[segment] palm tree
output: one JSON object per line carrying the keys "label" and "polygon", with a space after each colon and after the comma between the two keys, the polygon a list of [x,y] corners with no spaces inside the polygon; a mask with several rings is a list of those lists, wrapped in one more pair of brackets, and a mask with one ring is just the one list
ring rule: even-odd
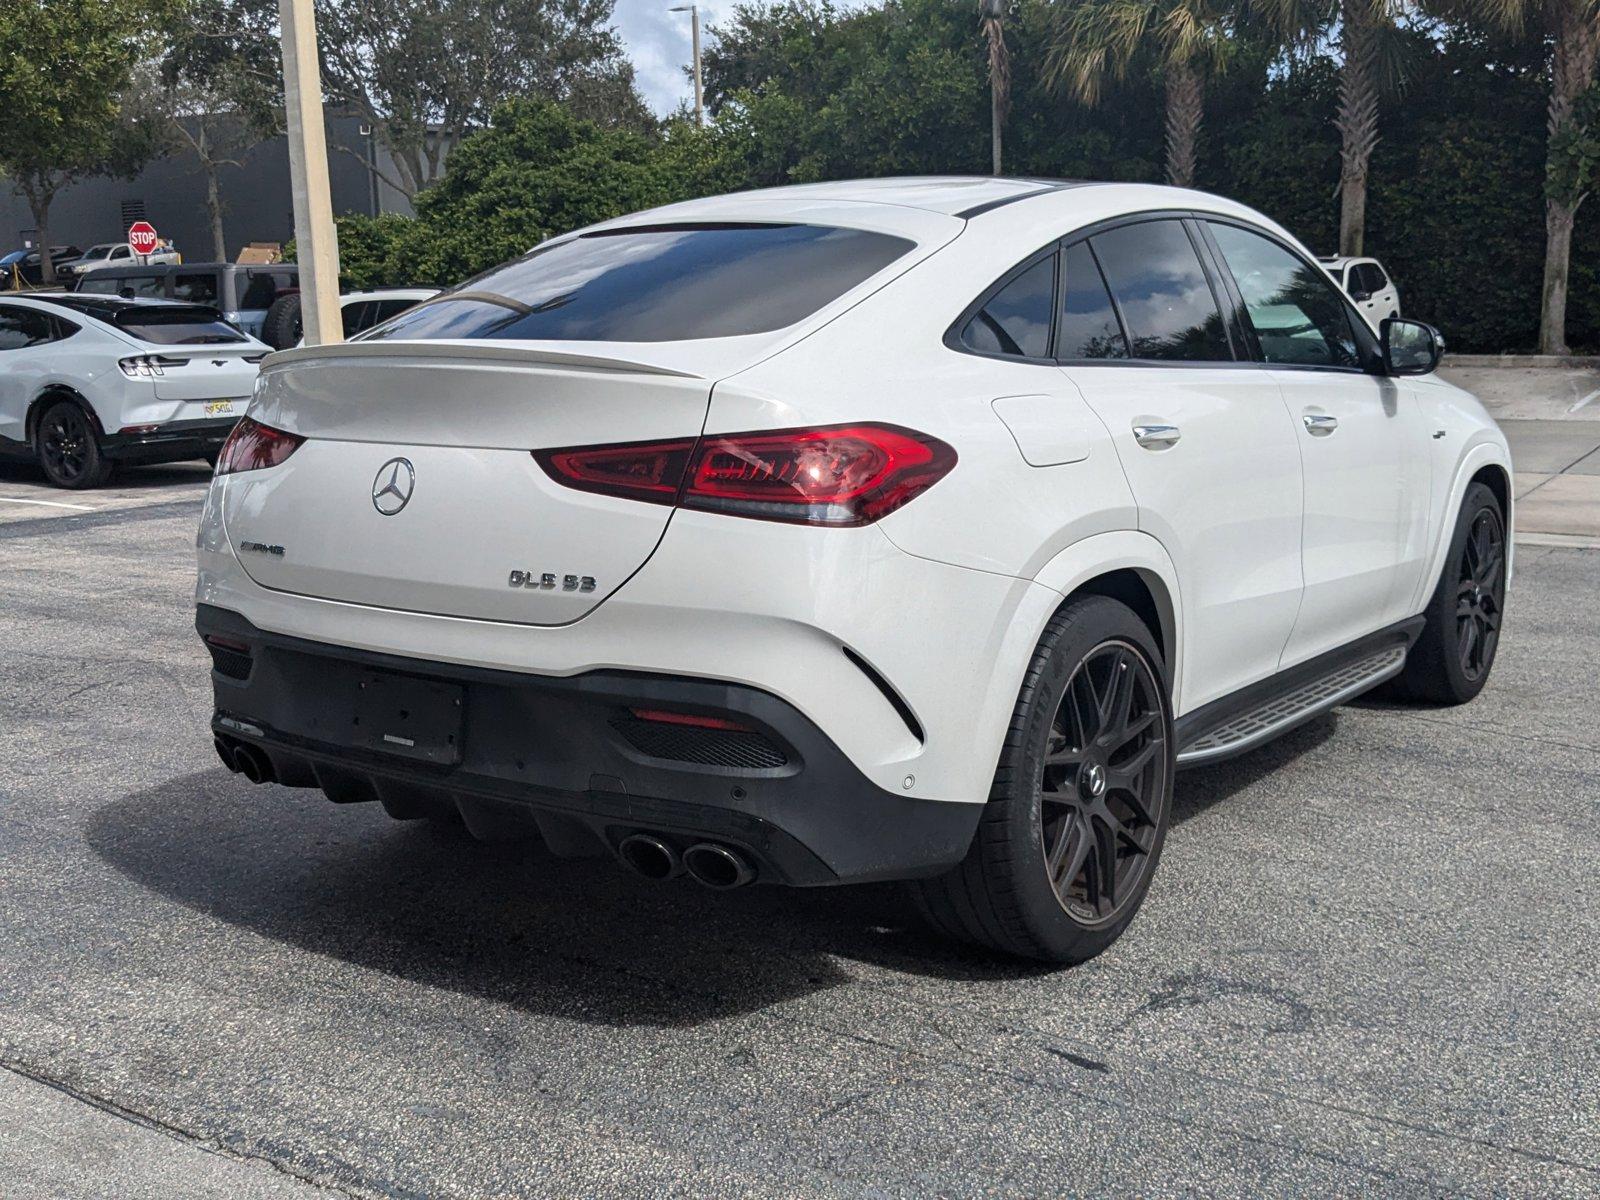
{"label": "palm tree", "polygon": [[1320,41],[1335,25],[1341,62],[1338,106],[1334,123],[1341,136],[1339,253],[1346,255],[1364,254],[1364,232],[1370,161],[1378,140],[1378,120],[1382,93],[1398,82],[1393,33],[1406,0],[1254,0],[1255,6],[1288,44],[1310,46]]}
{"label": "palm tree", "polygon": [[1514,32],[1530,29],[1553,42],[1550,91],[1547,103],[1547,181],[1545,207],[1546,249],[1541,305],[1539,351],[1545,354],[1568,354],[1565,330],[1572,234],[1577,211],[1590,190],[1589,171],[1571,171],[1568,159],[1575,153],[1593,154],[1593,137],[1600,123],[1592,105],[1579,104],[1594,85],[1600,60],[1600,0],[1477,0],[1483,15],[1496,25]]}
{"label": "palm tree", "polygon": [[1081,104],[1097,105],[1107,78],[1121,80],[1140,49],[1149,43],[1156,49],[1165,82],[1165,144],[1167,181],[1174,186],[1193,187],[1198,142],[1204,114],[1206,77],[1224,71],[1231,56],[1238,9],[1230,0],[1089,0],[1061,12],[1046,59],[1046,79],[1055,86],[1064,86]]}
{"label": "palm tree", "polygon": [[1004,38],[1004,19],[1007,14],[1008,0],[979,0],[982,25],[988,45],[988,69],[991,91],[992,173],[997,176],[1002,173],[1002,131],[1010,100],[1011,71],[1009,50]]}

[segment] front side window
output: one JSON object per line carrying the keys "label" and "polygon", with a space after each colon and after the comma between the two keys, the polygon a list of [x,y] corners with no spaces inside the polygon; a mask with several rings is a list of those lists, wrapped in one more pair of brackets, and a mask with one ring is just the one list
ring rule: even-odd
{"label": "front side window", "polygon": [[1047,358],[1050,354],[1051,318],[1055,300],[1055,255],[1051,254],[1028,267],[998,290],[968,322],[961,336],[962,343],[970,349],[983,353],[1032,358]]}
{"label": "front side window", "polygon": [[1374,292],[1383,290],[1389,286],[1389,282],[1382,268],[1376,263],[1368,263],[1367,267],[1369,274],[1370,290]]}
{"label": "front side window", "polygon": [[493,269],[400,316],[371,335],[378,339],[442,339],[469,338],[649,342],[727,337],[775,331],[798,322],[857,286],[911,250],[913,241],[865,230],[798,224],[701,223],[597,231],[560,241]]}
{"label": "front side window", "polygon": [[1270,363],[1359,369],[1362,363],[1346,305],[1324,273],[1270,239],[1232,225],[1212,223],[1211,230],[1240,291],[1265,360]]}
{"label": "front side window", "polygon": [[1174,220],[1153,220],[1116,228],[1089,239],[1120,308],[1133,358],[1172,361],[1231,361],[1233,357],[1218,306],[1196,252],[1182,224]]}
{"label": "front side window", "polygon": [[184,272],[174,277],[172,298],[176,300],[207,305],[216,305],[218,301],[217,275],[213,272]]}
{"label": "front side window", "polygon": [[52,322],[47,314],[20,307],[0,305],[0,351],[21,349],[53,341],[55,336]]}
{"label": "front side window", "polygon": [[80,280],[75,289],[80,292],[92,294],[115,295],[123,284],[122,280],[107,278],[91,273]]}
{"label": "front side window", "polygon": [[1063,257],[1065,277],[1058,335],[1058,357],[1065,360],[1124,359],[1128,357],[1127,343],[1103,278],[1086,241],[1068,247]]}

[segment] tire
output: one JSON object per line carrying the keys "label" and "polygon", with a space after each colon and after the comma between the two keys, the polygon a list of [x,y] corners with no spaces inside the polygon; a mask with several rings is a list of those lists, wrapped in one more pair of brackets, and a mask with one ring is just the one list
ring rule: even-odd
{"label": "tire", "polygon": [[[944,876],[908,883],[913,900],[930,924],[942,933],[1008,954],[1065,964],[1083,962],[1109,947],[1133,919],[1146,893],[1160,856],[1170,816],[1174,759],[1172,713],[1165,672],[1149,629],[1129,608],[1110,598],[1090,596],[1067,605],[1052,618],[1036,648],[1017,701],[988,800],[966,859]],[[1051,862],[1058,863],[1059,883],[1052,883]]]}
{"label": "tire", "polygon": [[101,486],[108,481],[115,465],[104,456],[93,420],[86,409],[75,401],[62,399],[48,406],[40,416],[34,435],[35,458],[49,482],[59,488],[78,490]]}
{"label": "tire", "polygon": [[1497,497],[1487,486],[1476,482],[1468,486],[1453,532],[1441,577],[1425,611],[1425,628],[1409,652],[1406,664],[1390,692],[1398,698],[1440,705],[1458,705],[1474,699],[1486,684],[1497,650],[1505,599],[1506,530],[1503,511]]}
{"label": "tire", "polygon": [[263,320],[261,339],[275,350],[290,349],[299,342],[302,336],[301,297],[297,292],[281,296],[274,300],[267,310]]}

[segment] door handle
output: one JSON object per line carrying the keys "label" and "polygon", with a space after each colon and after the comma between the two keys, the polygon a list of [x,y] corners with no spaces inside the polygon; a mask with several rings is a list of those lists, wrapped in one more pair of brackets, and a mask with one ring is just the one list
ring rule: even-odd
{"label": "door handle", "polygon": [[1134,438],[1139,445],[1149,450],[1161,450],[1169,448],[1177,443],[1181,436],[1179,427],[1169,424],[1137,424],[1132,427]]}
{"label": "door handle", "polygon": [[1336,416],[1323,413],[1305,413],[1302,418],[1308,432],[1314,436],[1326,436],[1332,433],[1338,428],[1339,422]]}

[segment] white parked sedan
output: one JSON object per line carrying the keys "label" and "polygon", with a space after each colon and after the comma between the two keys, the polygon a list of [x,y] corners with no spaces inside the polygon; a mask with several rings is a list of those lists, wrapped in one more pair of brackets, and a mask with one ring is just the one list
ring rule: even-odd
{"label": "white parked sedan", "polygon": [[203,306],[92,295],[44,294],[0,300],[0,454],[35,459],[51,483],[64,488],[88,488],[106,482],[117,463],[155,463],[214,457],[246,406],[268,348],[224,321],[216,310]]}
{"label": "white parked sedan", "polygon": [[214,737],[223,763],[254,781],[319,787],[337,801],[376,801],[393,816],[457,818],[482,837],[536,829],[557,855],[609,854],[652,878],[686,874],[709,887],[905,879],[937,928],[1012,953],[1071,963],[1098,953],[1126,927],[1147,891],[1171,820],[1174,771],[1244,751],[1382,682],[1422,702],[1462,703],[1483,688],[1495,656],[1510,565],[1511,465],[1504,437],[1474,398],[1434,376],[1439,340],[1422,323],[1389,319],[1376,335],[1300,243],[1265,216],[1220,197],[1162,187],[990,179],[889,179],[758,191],[674,205],[568,234],[406,312],[357,342],[275,355],[219,463],[198,536],[197,627],[213,655]]}

